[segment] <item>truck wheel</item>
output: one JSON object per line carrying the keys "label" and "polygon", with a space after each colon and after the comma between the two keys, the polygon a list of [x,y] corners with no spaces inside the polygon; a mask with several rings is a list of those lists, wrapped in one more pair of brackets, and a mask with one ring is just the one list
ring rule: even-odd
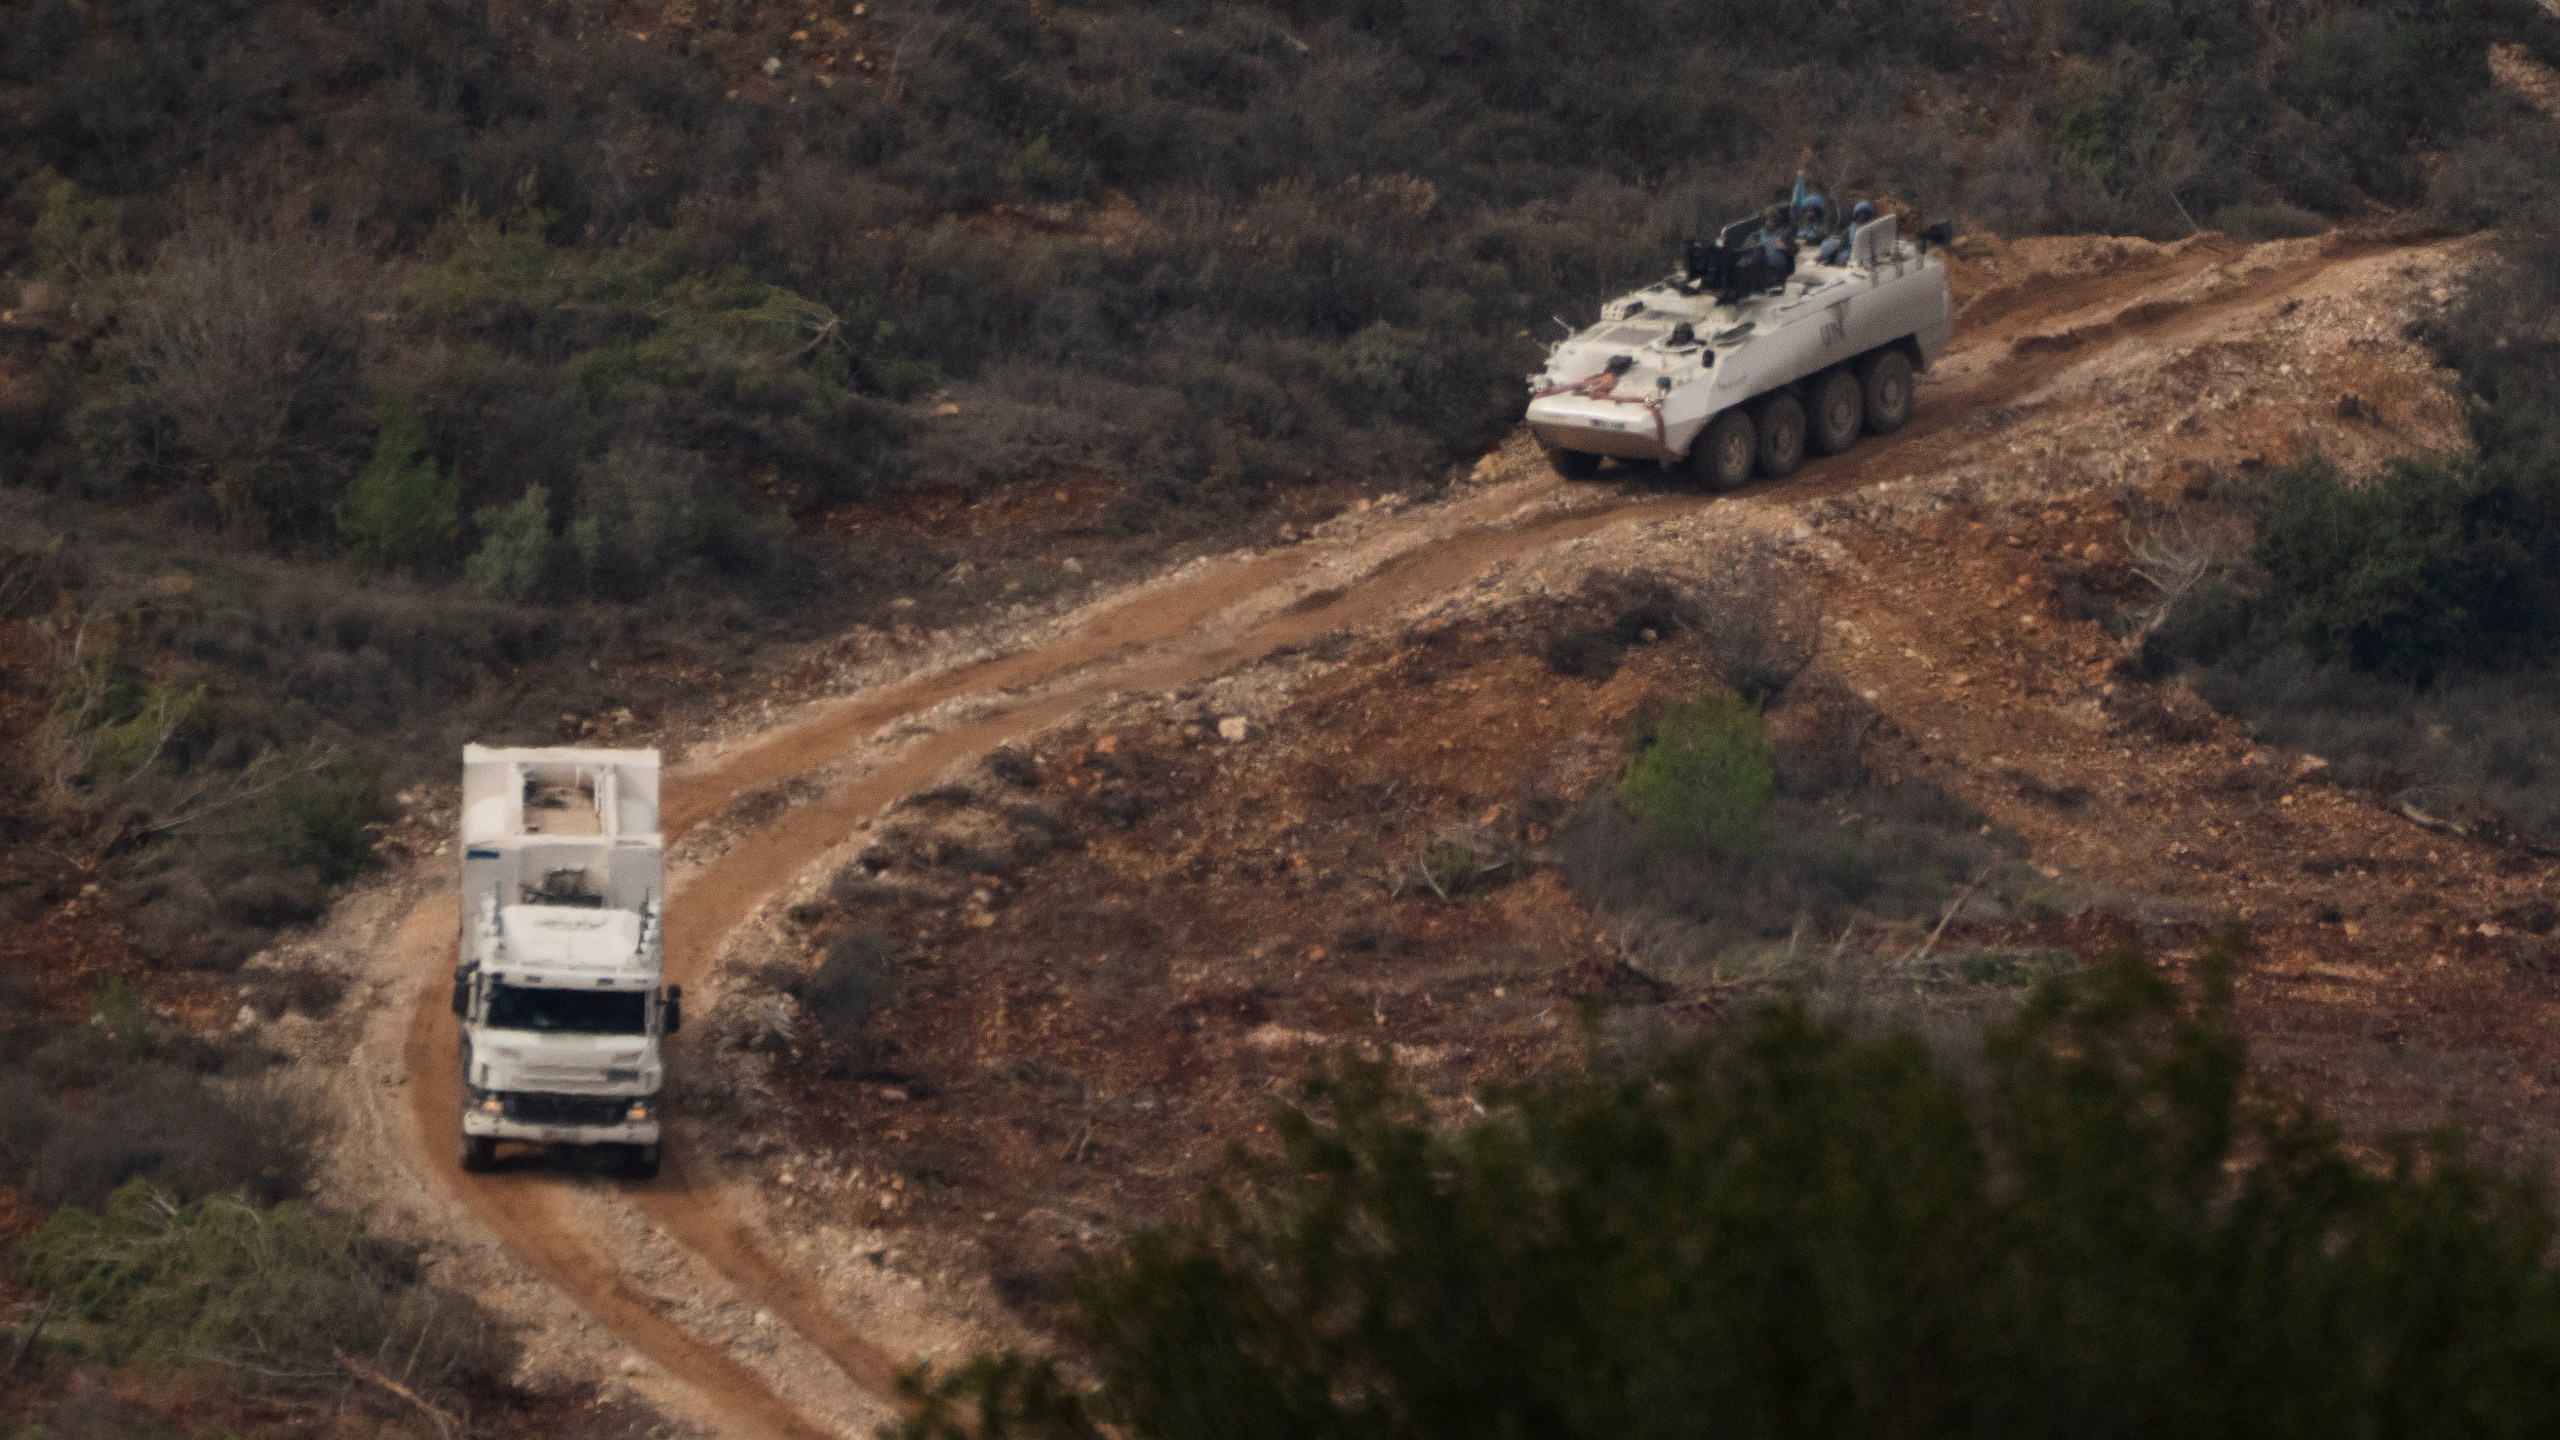
{"label": "truck wheel", "polygon": [[640,1180],[654,1179],[659,1173],[661,1166],[661,1147],[657,1144],[623,1146],[622,1167],[625,1176]]}
{"label": "truck wheel", "polygon": [[1824,376],[1813,389],[1810,419],[1811,438],[1815,448],[1823,455],[1838,455],[1850,449],[1864,433],[1866,416],[1865,397],[1857,376],[1846,370],[1833,370]]}
{"label": "truck wheel", "polygon": [[1549,446],[1543,447],[1547,461],[1554,473],[1562,478],[1580,480],[1595,477],[1601,467],[1602,457],[1595,454]]}
{"label": "truck wheel", "polygon": [[1864,393],[1866,428],[1874,435],[1888,434],[1900,428],[1910,417],[1913,394],[1913,369],[1908,355],[1896,347],[1879,353],[1862,366],[1861,380]]}
{"label": "truck wheel", "polygon": [[1722,412],[1696,441],[1689,455],[1689,463],[1707,490],[1719,492],[1737,488],[1749,480],[1758,450],[1758,436],[1750,414],[1738,407]]}
{"label": "truck wheel", "polygon": [[484,1173],[494,1169],[498,1141],[493,1137],[466,1134],[460,1137],[457,1156],[459,1168],[468,1173]]}
{"label": "truck wheel", "polygon": [[1790,394],[1778,393],[1760,403],[1758,419],[1758,458],[1762,473],[1773,479],[1783,479],[1800,467],[1805,455],[1806,419],[1802,405]]}

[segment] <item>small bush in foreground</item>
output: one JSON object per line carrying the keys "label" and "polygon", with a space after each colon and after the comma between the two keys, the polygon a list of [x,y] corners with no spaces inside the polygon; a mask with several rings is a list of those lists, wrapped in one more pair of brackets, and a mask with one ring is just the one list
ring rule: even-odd
{"label": "small bush in foreground", "polygon": [[2252,1092],[2224,986],[2209,979],[2199,1014],[2133,957],[2071,981],[2049,983],[1983,1048],[1986,1082],[1974,1092],[1912,1036],[1856,1034],[1771,1007],[1656,1059],[1514,1094],[1492,1117],[1448,1131],[1385,1072],[1357,1069],[1308,1091],[1309,1107],[1280,1116],[1277,1153],[1246,1162],[1188,1221],[1143,1235],[1082,1278],[1075,1323],[1096,1380],[1084,1389],[1049,1362],[1004,1354],[907,1381],[923,1408],[897,1432],[909,1440],[984,1437],[1481,1436],[1788,1436],[2527,1435],[2560,1423],[2560,1282],[2550,1201],[2539,1184],[2480,1168],[2448,1141],[2362,1165],[2317,1116]]}
{"label": "small bush in foreground", "polygon": [[139,1181],[118,1190],[97,1213],[64,1208],[26,1246],[26,1283],[81,1324],[89,1347],[109,1363],[214,1364],[287,1388],[338,1386],[379,1376],[410,1390],[438,1393],[495,1389],[513,1367],[512,1345],[494,1319],[460,1296],[422,1284],[355,1222],[293,1204],[265,1207],[227,1196],[186,1204]]}
{"label": "small bush in foreground", "polygon": [[[91,1022],[64,1034],[22,1024],[0,1034],[0,1043],[14,1050],[0,1064],[0,1182],[35,1205],[97,1208],[122,1186],[139,1179],[184,1201],[233,1192],[267,1203],[299,1197],[308,1189],[312,1116],[294,1096],[254,1077],[254,1056],[153,1036],[138,994],[120,979],[102,986]],[[215,1071],[234,1075],[230,1083],[209,1083]]]}
{"label": "small bush in foreground", "polygon": [[1649,835],[1665,843],[1696,845],[1734,859],[1756,854],[1765,844],[1763,826],[1776,786],[1773,754],[1760,711],[1734,698],[1710,693],[1665,715],[1619,785],[1619,800]]}
{"label": "small bush in foreground", "polygon": [[797,986],[796,993],[806,1011],[831,1032],[847,1037],[859,1031],[876,1009],[888,999],[895,982],[895,966],[882,935],[865,929],[842,936],[831,943],[816,970]]}
{"label": "small bush in foreground", "polygon": [[1792,686],[1790,700],[1765,718],[1774,788],[1757,824],[1761,844],[1742,855],[1729,854],[1681,835],[1665,839],[1613,791],[1596,791],[1567,818],[1557,838],[1555,860],[1579,900],[1607,922],[1633,964],[1656,979],[1672,981],[1758,971],[1774,959],[1814,958],[1855,931],[1941,917],[1958,894],[1966,894],[1974,915],[1997,910],[2018,876],[2014,843],[1984,828],[1984,817],[1918,777],[1884,778],[1868,768],[1863,750],[1876,716],[1865,703],[1833,682]]}

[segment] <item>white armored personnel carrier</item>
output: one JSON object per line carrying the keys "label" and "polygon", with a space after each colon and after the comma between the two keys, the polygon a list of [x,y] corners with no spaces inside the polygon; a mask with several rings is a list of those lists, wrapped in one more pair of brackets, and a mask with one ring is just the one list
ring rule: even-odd
{"label": "white armored personnel carrier", "polygon": [[1530,377],[1529,425],[1558,473],[1577,478],[1595,474],[1604,456],[1687,468],[1712,489],[1740,485],[1755,472],[1781,478],[1801,465],[1808,447],[1827,455],[1848,450],[1863,434],[1897,430],[1911,414],[1914,375],[1938,359],[1952,336],[1952,311],[1944,261],[1928,252],[1945,227],[1932,227],[1917,244],[1900,236],[1895,216],[1859,226],[1834,263],[1795,257],[1766,243],[1766,221],[1752,218],[1726,227],[1714,242],[1690,245],[1682,272],[1606,304],[1600,322],[1555,344],[1541,373]]}
{"label": "white armored personnel carrier", "polygon": [[617,1147],[626,1172],[646,1179],[659,1169],[663,1043],[681,1024],[681,986],[663,986],[663,858],[658,816],[659,760],[653,750],[495,749],[472,745],[464,752],[461,935],[451,1006],[459,1019],[463,1100],[458,1153],[463,1170],[487,1170],[503,1140]]}

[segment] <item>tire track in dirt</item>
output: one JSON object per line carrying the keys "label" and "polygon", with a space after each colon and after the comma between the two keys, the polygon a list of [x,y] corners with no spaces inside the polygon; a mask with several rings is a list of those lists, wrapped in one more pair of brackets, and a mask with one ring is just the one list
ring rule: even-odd
{"label": "tire track in dirt", "polygon": [[[435,1102],[450,1131],[459,1112],[458,1040],[450,1014],[423,1000],[413,1012],[403,1046],[418,1143],[427,1153],[410,1155],[411,1168],[459,1201],[518,1259],[653,1362],[711,1400],[714,1409],[775,1440],[833,1440],[833,1432],[812,1423],[780,1399],[749,1367],[669,1320],[651,1299],[628,1286],[618,1266],[562,1215],[559,1192],[536,1173],[502,1173],[467,1176],[459,1169],[449,1136],[439,1164],[424,1106]],[[458,892],[448,888],[423,900],[402,920],[391,943],[404,959],[448,954],[458,922]],[[425,1000],[436,998],[438,976],[430,974]]]}
{"label": "tire track in dirt", "polygon": [[[1114,691],[1163,690],[1221,673],[1336,630],[1384,620],[1514,558],[1638,518],[1677,514],[1721,502],[1722,497],[1591,486],[1594,503],[1514,524],[1508,517],[1558,496],[1560,484],[1542,477],[1410,512],[1352,541],[1322,539],[1230,562],[1098,604],[1042,644],[885,686],[670,780],[663,818],[670,843],[712,818],[735,796],[836,765],[850,748],[956,700],[984,701],[976,712],[935,726],[809,802],[782,811],[685,879],[668,916],[668,979],[691,985],[710,972],[722,941],[782,885],[891,805],[956,765],[1063,720]],[[670,1320],[581,1232],[540,1174],[462,1175],[449,1143],[459,1100],[453,1021],[441,1001],[456,913],[450,889],[417,905],[398,930],[401,965],[423,981],[404,1042],[412,1112],[407,1163],[469,1209],[524,1264],[744,1428],[794,1440],[831,1433],[787,1403],[750,1367]],[[2328,269],[2393,247],[2342,240],[2191,302],[2145,302],[2128,297],[2180,284],[2235,252],[2210,246],[2058,286],[2050,296],[2006,298],[1951,356],[1982,363],[1940,387],[1915,423],[1786,483],[1746,494],[1782,504],[1863,487],[1887,474],[1915,470],[1923,448],[2000,397],[2060,371],[2057,351],[2208,329],[2236,310],[2271,301]],[[903,1360],[839,1318],[818,1288],[773,1257],[722,1199],[707,1165],[671,1152],[666,1176],[628,1191],[632,1204],[663,1233],[772,1312],[862,1389],[888,1400]],[[1277,598],[1325,564],[1386,541],[1411,541],[1348,588],[1317,591],[1276,612],[1220,629],[1221,619]],[[2110,303],[2118,308],[2065,331],[2070,341],[2015,344]]]}
{"label": "tire track in dirt", "polygon": [[2225,289],[2192,298],[2141,298],[2191,281],[2246,250],[2230,245],[2195,246],[2168,263],[2153,261],[2138,267],[2136,281],[2109,289],[2092,285],[2097,276],[2058,287],[2056,298],[2035,304],[2015,304],[1962,348],[1966,357],[1989,351],[1989,361],[1964,378],[1946,380],[1925,397],[1931,402],[1902,430],[1880,443],[1868,442],[1766,494],[1790,502],[1840,495],[1928,467],[1919,463],[1923,450],[1942,436],[1977,421],[1998,401],[2032,391],[2079,360],[2120,342],[2213,332],[2235,313],[2287,298],[2335,268],[2422,245],[2337,235],[2302,257],[2232,281]]}
{"label": "tire track in dirt", "polygon": [[[1516,528],[1484,520],[1386,561],[1358,591],[1323,592],[1222,640],[1212,624],[1222,614],[1297,580],[1345,547],[1313,544],[1251,558],[1102,605],[1053,643],[892,685],[670,781],[661,820],[671,844],[713,817],[733,796],[829,766],[849,747],[956,698],[996,697],[994,710],[926,733],[818,801],[787,810],[670,888],[667,979],[695,985],[711,968],[719,943],[777,887],[864,822],[953,765],[1059,721],[1113,690],[1164,688],[1213,674],[1442,592],[1511,555],[1589,533],[1633,510],[1664,507],[1665,501],[1626,498]],[[513,1253],[648,1358],[760,1433],[797,1439],[830,1433],[786,1405],[754,1371],[673,1323],[597,1252],[538,1173],[463,1174],[450,1144],[460,1100],[456,1025],[442,1001],[458,909],[448,889],[414,907],[393,939],[400,966],[422,981],[402,1045],[411,1106],[409,1165],[470,1210]],[[841,1322],[814,1287],[769,1256],[720,1200],[702,1166],[671,1149],[666,1175],[626,1192],[641,1214],[782,1320],[863,1390],[891,1400],[901,1360]],[[1470,512],[1513,511],[1553,491],[1540,481],[1462,504]],[[1423,530],[1446,515],[1412,514],[1402,528]]]}

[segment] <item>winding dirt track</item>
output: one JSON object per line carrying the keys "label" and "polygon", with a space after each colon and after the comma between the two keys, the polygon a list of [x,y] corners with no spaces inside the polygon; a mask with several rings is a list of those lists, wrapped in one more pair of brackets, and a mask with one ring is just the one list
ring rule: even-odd
{"label": "winding dirt track", "polygon": [[[906,680],[842,702],[670,781],[662,818],[671,844],[742,794],[842,765],[850,752],[949,705],[964,717],[932,724],[808,803],[787,808],[682,881],[669,917],[668,979],[699,984],[727,935],[780,887],[862,824],[956,765],[1059,722],[1113,691],[1163,690],[1209,677],[1335,630],[1381,621],[1469,583],[1504,561],[1618,524],[1720,503],[1707,496],[1623,486],[1564,487],[1542,476],[1417,509],[1372,526],[1352,541],[1325,539],[1203,567],[1190,576],[1094,604],[1037,647]],[[540,1171],[464,1176],[455,1165],[452,1136],[459,1102],[454,1025],[443,1004],[457,905],[450,887],[418,903],[397,929],[397,964],[419,984],[403,1047],[414,1124],[399,1137],[408,1167],[465,1206],[515,1257],[704,1399],[739,1433],[812,1440],[835,1432],[786,1403],[748,1364],[671,1320],[570,1217],[562,1190]],[[2135,297],[2181,283],[2239,251],[2206,245],[2035,293],[1980,295],[1960,321],[1961,341],[1933,377],[1917,419],[1903,431],[1745,498],[1789,504],[1928,469],[1931,441],[2060,369],[2062,352],[2124,339],[2210,332],[2233,311],[2275,299],[2326,270],[2386,247],[2343,241],[2184,303],[2129,304]],[[725,1208],[706,1160],[670,1151],[666,1174],[630,1194],[648,1220],[789,1326],[862,1389],[887,1401],[904,1361],[835,1316],[820,1289],[773,1258],[741,1219]],[[1286,598],[1354,550],[1391,556],[1343,587]]]}

